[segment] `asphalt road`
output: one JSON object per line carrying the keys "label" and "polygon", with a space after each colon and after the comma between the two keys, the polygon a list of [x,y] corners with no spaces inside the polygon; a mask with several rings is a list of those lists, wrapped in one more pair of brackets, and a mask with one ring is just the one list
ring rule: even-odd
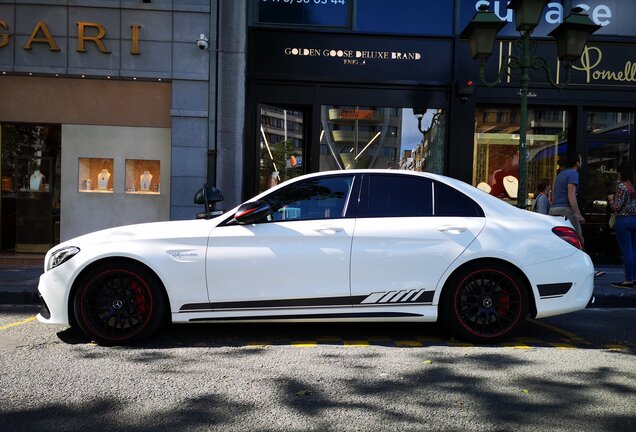
{"label": "asphalt road", "polygon": [[168,326],[156,337],[138,347],[99,347],[71,329],[45,326],[33,320],[34,307],[0,306],[0,424],[4,432],[41,430],[70,431],[233,431],[342,430],[563,431],[636,431],[636,331],[636,309],[590,309],[560,317],[530,322],[517,339],[497,346],[471,346],[452,339],[437,325],[391,324],[188,325]]}

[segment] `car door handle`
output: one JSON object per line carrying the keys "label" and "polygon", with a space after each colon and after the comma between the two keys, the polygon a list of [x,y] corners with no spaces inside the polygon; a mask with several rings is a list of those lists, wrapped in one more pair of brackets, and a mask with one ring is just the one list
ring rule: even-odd
{"label": "car door handle", "polygon": [[330,234],[332,235],[338,232],[345,230],[341,227],[331,226],[323,226],[315,229],[315,231],[320,233],[323,234]]}
{"label": "car door handle", "polygon": [[436,229],[441,232],[448,232],[452,234],[459,234],[467,230],[467,228],[462,226],[454,226],[446,225],[444,226],[440,226]]}

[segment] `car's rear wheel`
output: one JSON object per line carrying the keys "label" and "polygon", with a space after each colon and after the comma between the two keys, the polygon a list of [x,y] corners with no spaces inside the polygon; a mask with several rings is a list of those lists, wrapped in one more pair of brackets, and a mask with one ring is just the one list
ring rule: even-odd
{"label": "car's rear wheel", "polygon": [[166,306],[158,278],[147,268],[137,263],[125,261],[112,261],[100,264],[90,270],[82,277],[74,298],[74,311],[77,322],[82,331],[92,338],[99,344],[105,345],[128,344],[148,336],[158,328],[161,322]]}
{"label": "car's rear wheel", "polygon": [[444,320],[452,332],[459,338],[481,343],[493,343],[509,337],[514,333],[524,324],[528,311],[528,296],[523,282],[519,276],[507,266],[497,263],[477,263],[464,268],[452,277],[445,290],[442,300],[442,312]]}

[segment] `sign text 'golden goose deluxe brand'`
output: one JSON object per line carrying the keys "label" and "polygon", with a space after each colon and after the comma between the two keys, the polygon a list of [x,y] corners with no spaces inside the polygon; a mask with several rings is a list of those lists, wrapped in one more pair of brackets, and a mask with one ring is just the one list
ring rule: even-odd
{"label": "sign text 'golden goose deluxe brand'", "polygon": [[363,50],[356,50],[321,48],[286,47],[283,52],[287,56],[314,57],[334,58],[343,59],[343,64],[362,65],[366,65],[367,60],[421,60],[422,56],[419,52],[385,51]]}
{"label": "sign text 'golden goose deluxe brand'", "polygon": [[[107,32],[105,26],[97,22],[90,22],[76,21],[77,35],[77,52],[87,52],[88,43],[93,44],[102,53],[107,54],[111,53],[103,40]],[[50,31],[45,21],[41,19],[34,26],[26,42],[22,48],[26,50],[31,50],[34,44],[47,44],[50,51],[61,51],[54,37]],[[139,40],[141,25],[132,24],[130,28],[131,45],[130,54],[137,55],[141,54],[139,44]],[[8,45],[13,34],[7,21],[0,19],[0,49]]]}

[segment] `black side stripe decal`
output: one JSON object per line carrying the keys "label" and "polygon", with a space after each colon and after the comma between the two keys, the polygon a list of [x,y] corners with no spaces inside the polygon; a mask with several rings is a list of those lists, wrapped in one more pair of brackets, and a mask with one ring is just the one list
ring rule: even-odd
{"label": "black side stripe decal", "polygon": [[273,308],[287,308],[291,307],[298,308],[311,307],[344,306],[362,306],[385,305],[389,304],[396,305],[432,303],[434,295],[434,291],[415,290],[400,290],[402,291],[378,292],[361,296],[326,297],[312,298],[265,300],[259,300],[228,302],[196,303],[183,305],[180,309],[180,312],[191,312],[217,310],[240,309]]}
{"label": "black side stripe decal", "polygon": [[366,313],[345,313],[323,314],[291,315],[272,315],[253,317],[235,317],[205,318],[194,318],[189,320],[190,322],[201,321],[245,321],[256,320],[260,321],[267,320],[274,320],[283,319],[287,320],[294,319],[333,319],[356,318],[380,318],[419,317],[423,315],[413,313],[391,312],[379,312],[375,313],[371,312]]}

